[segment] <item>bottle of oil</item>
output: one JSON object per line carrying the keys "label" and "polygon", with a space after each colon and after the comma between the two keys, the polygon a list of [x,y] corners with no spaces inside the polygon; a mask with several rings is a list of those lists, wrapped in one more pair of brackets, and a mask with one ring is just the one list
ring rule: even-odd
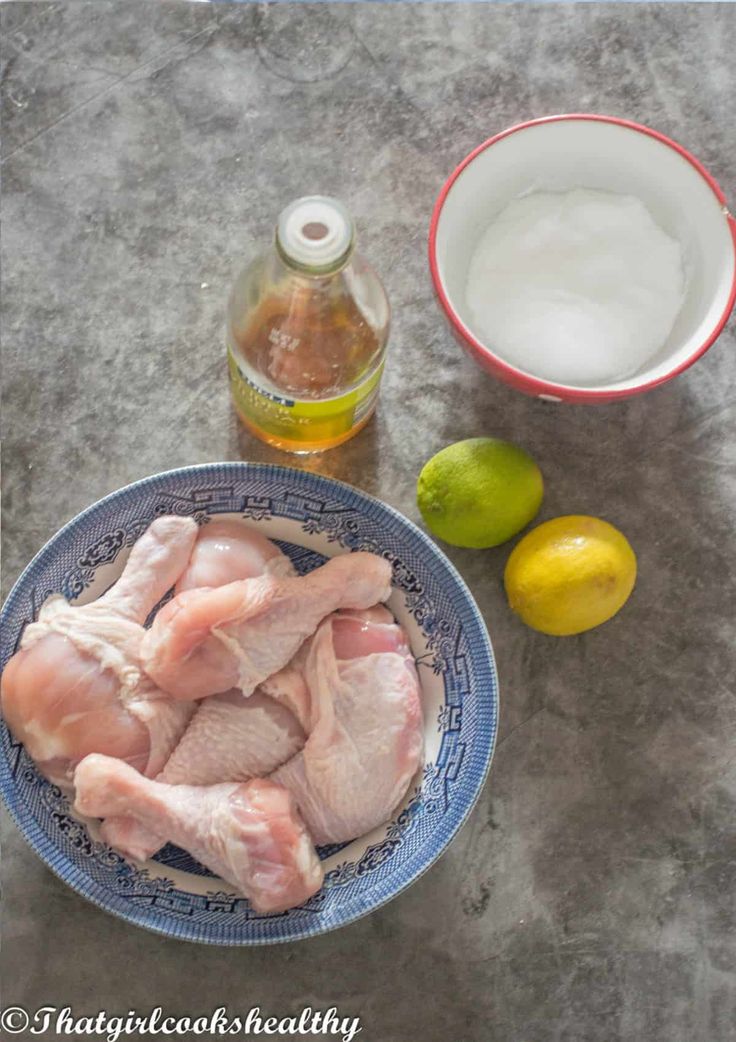
{"label": "bottle of oil", "polygon": [[243,422],[252,433],[281,449],[303,453],[319,451],[338,445],[357,433],[367,422],[375,408],[384,361],[389,322],[389,306],[383,286],[372,268],[355,251],[354,223],[342,203],[332,198],[311,195],[292,202],[279,216],[273,249],[254,260],[235,282],[228,306],[228,358],[233,401]]}

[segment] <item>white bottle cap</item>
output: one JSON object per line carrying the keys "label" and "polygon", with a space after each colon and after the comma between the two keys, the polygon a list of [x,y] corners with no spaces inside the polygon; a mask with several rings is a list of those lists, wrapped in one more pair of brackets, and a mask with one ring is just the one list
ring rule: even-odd
{"label": "white bottle cap", "polygon": [[277,243],[285,258],[300,267],[321,271],[327,269],[332,270],[344,263],[352,251],[354,236],[354,225],[349,213],[339,201],[333,198],[321,196],[309,196],[298,199],[285,208],[279,216],[276,233]]}

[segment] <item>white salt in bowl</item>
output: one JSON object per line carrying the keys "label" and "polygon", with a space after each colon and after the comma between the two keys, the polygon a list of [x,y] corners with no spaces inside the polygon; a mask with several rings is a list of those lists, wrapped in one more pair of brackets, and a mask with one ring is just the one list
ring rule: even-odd
{"label": "white salt in bowl", "polygon": [[[648,127],[612,117],[589,114],[571,114],[543,118],[514,126],[484,142],[462,161],[442,188],[432,215],[429,242],[430,269],[438,298],[458,342],[482,366],[503,381],[531,395],[554,401],[597,402],[619,399],[654,388],[684,371],[706,352],[722,331],[736,300],[736,220],[728,210],[722,190],[706,169],[682,146]],[[568,191],[576,187],[636,196],[643,202],[658,225],[681,244],[685,265],[686,287],[683,304],[665,343],[633,376],[601,385],[554,383],[507,361],[478,331],[464,296],[469,265],[482,234],[509,201],[533,191]]]}

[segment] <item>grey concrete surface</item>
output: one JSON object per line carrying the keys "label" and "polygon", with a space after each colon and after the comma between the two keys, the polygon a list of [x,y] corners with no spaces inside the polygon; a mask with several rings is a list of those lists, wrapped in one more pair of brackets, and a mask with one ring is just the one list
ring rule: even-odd
{"label": "grey concrete surface", "polygon": [[365,1042],[727,1042],[736,1037],[736,726],[733,569],[736,498],[736,339],[734,323],[695,368],[656,392],[608,407],[561,407],[527,399],[484,375],[456,349],[433,300],[424,251],[429,214],[442,180],[469,148],[511,122],[558,111],[592,110],[630,117],[670,134],[697,153],[736,201],[736,6],[727,5],[209,5],[170,2],[3,4],[3,149],[4,589],[61,523],[110,490],[160,469],[218,459],[286,460],[240,431],[230,409],[223,352],[223,306],[230,283],[288,200],[306,192],[335,193],[357,217],[362,247],[383,275],[395,310],[390,359],[378,415],[357,440],[299,465],[344,479],[382,497],[415,520],[414,483],[423,460],[452,439],[487,433],[521,442],[540,460],[547,486],[542,518],[578,511],[603,516],[624,530],[639,555],[640,574],[634,597],[614,622],[581,637],[555,641],[525,629],[505,607],[501,578],[508,550],[448,551],[477,596],[495,644],[502,685],[501,731],[491,776],[472,819],[441,861],[408,892],[376,914],[332,935],[275,949],[217,950],[176,943],[134,929],[90,906],[50,874],[4,818],[2,985],[4,1004],[73,1006],[78,1014],[162,1006],[171,1015],[256,1005],[281,1015],[311,1004],[361,1016]]}

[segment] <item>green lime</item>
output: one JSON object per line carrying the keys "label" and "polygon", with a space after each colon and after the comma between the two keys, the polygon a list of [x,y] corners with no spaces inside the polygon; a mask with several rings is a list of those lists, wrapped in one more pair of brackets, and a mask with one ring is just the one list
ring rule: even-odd
{"label": "green lime", "polygon": [[475,548],[488,548],[509,540],[530,522],[538,512],[543,498],[543,479],[537,464],[524,450],[510,443],[494,438],[473,438],[450,445],[440,451],[425,464],[419,476],[417,488],[417,502],[426,525],[434,535],[452,545]]}

